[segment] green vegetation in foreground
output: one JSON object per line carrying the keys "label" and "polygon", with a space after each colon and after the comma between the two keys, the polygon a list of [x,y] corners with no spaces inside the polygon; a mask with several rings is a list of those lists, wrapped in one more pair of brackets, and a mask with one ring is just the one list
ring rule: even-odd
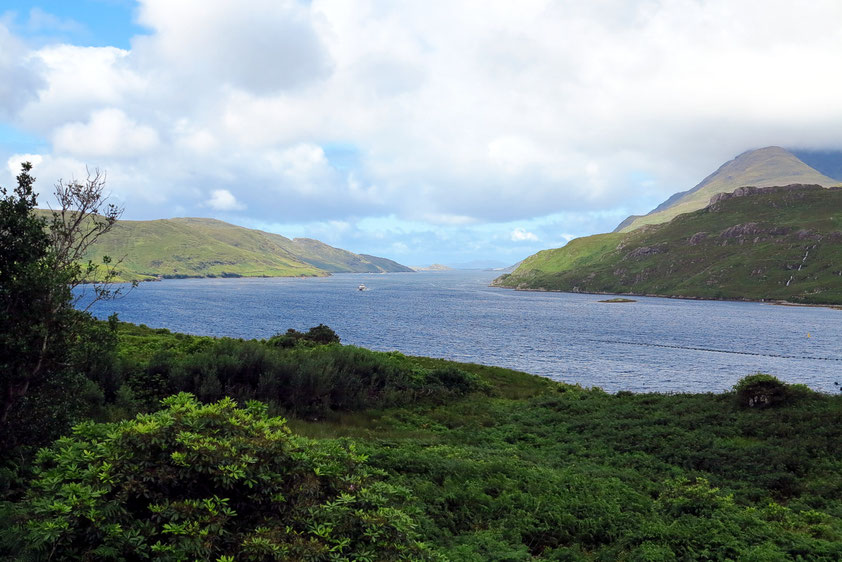
{"label": "green vegetation in foreground", "polygon": [[119,264],[121,281],[192,277],[268,277],[285,276],[310,277],[342,272],[395,272],[412,270],[391,260],[374,256],[360,255],[330,246],[316,240],[298,238],[291,240],[280,235],[244,228],[213,219],[195,218],[177,218],[149,221],[118,221],[108,234],[100,238],[86,256],[98,264],[104,254],[123,261]]}
{"label": "green vegetation in foreground", "polygon": [[[135,551],[137,558],[231,560],[581,560],[840,560],[842,544],[842,397],[816,393],[801,385],[785,385],[767,374],[744,377],[730,394],[608,394],[505,369],[340,346],[331,330],[321,325],[305,333],[291,331],[261,342],[190,336],[113,322],[99,325],[87,353],[74,354],[74,371],[84,375],[57,388],[33,388],[27,398],[26,419],[17,419],[15,454],[5,457],[5,503],[0,510],[0,555],[38,559],[117,559]],[[51,434],[67,434],[70,425],[87,419],[72,434],[39,453],[32,466],[19,464]],[[185,389],[198,396],[204,406],[185,395],[158,401]],[[237,396],[241,409],[222,396]],[[267,416],[285,414],[288,424]],[[268,405],[247,404],[252,397]]]}
{"label": "green vegetation in foreground", "polygon": [[494,285],[522,289],[670,296],[721,299],[784,300],[797,303],[842,304],[842,189],[813,186],[787,186],[761,189],[744,188],[701,210],[681,215],[665,224],[638,229],[627,233],[607,233],[573,240],[562,248],[542,251],[526,259],[516,271],[495,280]]}

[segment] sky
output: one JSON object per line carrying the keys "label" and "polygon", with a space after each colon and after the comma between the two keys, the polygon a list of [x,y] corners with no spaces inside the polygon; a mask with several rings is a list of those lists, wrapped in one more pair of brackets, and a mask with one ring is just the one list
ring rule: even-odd
{"label": "sky", "polygon": [[611,230],[628,215],[646,213],[673,193],[691,188],[720,165],[746,150],[773,145],[805,149],[842,149],[842,1],[715,0],[392,1],[368,0],[74,0],[30,1],[4,0],[0,5],[0,185],[11,186],[23,160],[33,162],[43,206],[56,180],[84,179],[88,170],[105,170],[112,200],[125,208],[123,219],[142,220],[188,216],[211,217],[292,237],[313,237],[343,249],[386,257],[408,265],[479,263],[504,266],[577,237]]}

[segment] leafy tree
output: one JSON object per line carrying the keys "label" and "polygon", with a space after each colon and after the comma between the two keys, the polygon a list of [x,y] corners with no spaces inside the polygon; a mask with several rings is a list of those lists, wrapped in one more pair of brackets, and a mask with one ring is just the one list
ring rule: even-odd
{"label": "leafy tree", "polygon": [[73,437],[63,438],[37,456],[37,475],[20,507],[18,525],[9,533],[20,538],[19,553],[33,557],[69,560],[153,559],[162,560],[428,560],[427,548],[414,540],[416,523],[398,504],[407,500],[409,492],[377,480],[353,446],[331,441],[317,442],[292,435],[283,419],[268,417],[265,404],[250,401],[244,409],[228,398],[203,406],[191,395],[184,393],[163,400],[166,409],[117,424],[84,423],[75,428]]}
{"label": "leafy tree", "polygon": [[[2,445],[9,446],[6,425],[13,410],[34,386],[67,369],[71,347],[82,325],[91,320],[90,315],[76,309],[80,298],[85,298],[87,307],[98,300],[117,295],[109,283],[116,274],[115,265],[106,257],[102,266],[83,260],[92,243],[112,228],[122,212],[118,207],[106,203],[104,192],[105,176],[97,171],[84,181],[57,182],[54,193],[60,209],[52,212],[37,211],[31,163],[24,163],[13,192],[0,187],[0,336],[0,429]],[[81,291],[75,299],[73,289],[86,281],[94,281],[90,291]]]}

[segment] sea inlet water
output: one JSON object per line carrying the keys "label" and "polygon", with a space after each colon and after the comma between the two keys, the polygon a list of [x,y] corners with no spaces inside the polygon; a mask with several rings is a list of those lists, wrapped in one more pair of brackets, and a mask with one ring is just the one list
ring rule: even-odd
{"label": "sea inlet water", "polygon": [[123,321],[192,334],[241,338],[266,338],[289,328],[301,330],[326,323],[340,335],[343,343],[374,349],[513,368],[560,381],[600,387],[610,392],[625,390],[640,392],[717,392],[729,389],[740,377],[757,372],[771,373],[786,381],[806,384],[815,390],[836,393],[842,381],[842,309],[774,306],[760,303],[720,302],[637,297],[634,303],[600,303],[604,296],[562,293],[524,292],[488,287],[497,273],[484,271],[453,271],[382,274],[339,274],[326,278],[295,279],[285,278],[191,279],[144,283],[118,300],[97,303],[92,312],[103,319],[115,311]]}

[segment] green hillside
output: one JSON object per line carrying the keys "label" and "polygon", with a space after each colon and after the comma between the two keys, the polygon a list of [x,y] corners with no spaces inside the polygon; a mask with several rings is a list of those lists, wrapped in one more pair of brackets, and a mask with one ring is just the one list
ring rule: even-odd
{"label": "green hillside", "polygon": [[681,215],[666,224],[649,226],[629,232],[602,234],[574,240],[562,248],[542,251],[525,260],[518,269],[495,280],[494,285],[522,289],[734,299],[776,299],[806,303],[842,304],[842,189],[817,186],[792,185],[762,189],[742,187],[732,194],[721,194],[715,203],[701,210]]}
{"label": "green hillside", "polygon": [[342,345],[325,325],[264,340],[213,339],[112,322],[98,327],[95,354],[75,354],[73,393],[65,379],[33,388],[31,402],[0,437],[19,446],[0,450],[0,559],[9,560],[73,560],[136,560],[138,551],[155,560],[347,560],[468,562],[611,561],[839,561],[842,551],[842,395],[823,394],[761,374],[734,374],[735,389],[721,394],[611,394],[500,368],[374,351]]}
{"label": "green hillside", "polygon": [[289,239],[279,235],[245,228],[212,219],[200,218],[176,218],[150,221],[121,221],[93,247],[88,257],[98,263],[104,254],[123,261],[119,266],[122,280],[142,280],[177,277],[294,276],[321,276],[342,272],[378,272],[411,271],[405,267],[388,259],[359,255],[310,239]]}
{"label": "green hillside", "polygon": [[648,224],[660,224],[666,222],[679,215],[706,207],[713,196],[719,193],[729,193],[742,186],[768,187],[795,184],[813,184],[827,187],[841,185],[840,181],[827,176],[810,167],[791,153],[779,147],[767,147],[746,152],[725,164],[695,187],[688,191],[675,194],[646,216],[630,216],[618,226],[615,232],[627,232]]}
{"label": "green hillside", "polygon": [[[359,273],[370,272],[401,272],[412,271],[408,268],[388,259],[364,254],[355,254],[328,245],[317,240],[306,238],[297,238],[290,241],[290,249],[303,261],[311,265],[332,273],[347,272]],[[270,235],[284,240],[288,240],[278,235]]]}

